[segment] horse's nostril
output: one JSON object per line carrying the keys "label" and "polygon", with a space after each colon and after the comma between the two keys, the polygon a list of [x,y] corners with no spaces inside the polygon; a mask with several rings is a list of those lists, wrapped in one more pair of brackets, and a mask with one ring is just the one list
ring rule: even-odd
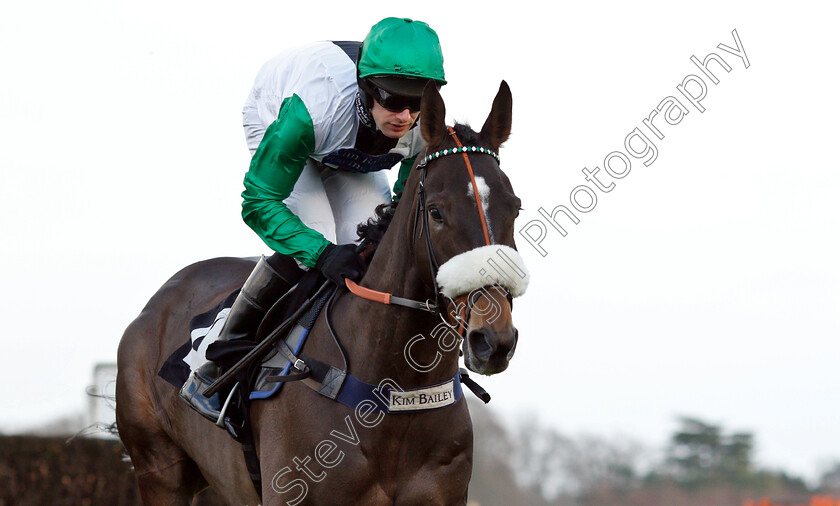
{"label": "horse's nostril", "polygon": [[497,354],[510,358],[516,346],[517,340],[517,335],[518,331],[513,328],[510,332],[506,331],[495,335],[496,340],[495,345],[495,350]]}
{"label": "horse's nostril", "polygon": [[516,349],[516,346],[518,342],[518,329],[514,329],[513,336],[513,344],[510,348],[506,356],[506,357],[509,361],[513,356]]}
{"label": "horse's nostril", "polygon": [[495,350],[495,346],[491,345],[485,333],[477,330],[469,331],[468,339],[471,350],[476,357],[484,359],[489,358]]}

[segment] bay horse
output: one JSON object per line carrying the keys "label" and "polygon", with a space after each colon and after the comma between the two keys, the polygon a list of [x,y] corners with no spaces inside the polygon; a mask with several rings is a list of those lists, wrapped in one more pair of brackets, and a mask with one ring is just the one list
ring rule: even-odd
{"label": "bay horse", "polygon": [[[300,382],[288,383],[279,395],[249,404],[254,438],[261,465],[262,497],[253,487],[239,443],[191,410],[179,397],[177,389],[156,375],[166,358],[187,339],[190,318],[213,307],[245,282],[255,263],[249,259],[218,258],[189,265],[165,283],[126,330],[119,346],[116,415],[118,431],[135,469],[143,504],[189,504],[195,494],[210,485],[230,504],[290,504],[441,505],[466,504],[472,465],[473,429],[464,397],[440,409],[389,414],[352,408],[321,395]],[[305,352],[328,364],[340,364],[342,356],[331,334],[337,335],[345,351],[349,372],[361,381],[376,385],[388,379],[399,391],[444,384],[458,377],[460,347],[468,369],[483,375],[504,371],[513,355],[518,337],[511,315],[511,296],[521,293],[527,276],[505,281],[496,267],[515,256],[514,223],[520,204],[495,154],[511,132],[512,97],[503,80],[480,133],[464,125],[446,128],[444,102],[434,85],[426,87],[421,104],[421,132],[427,144],[424,158],[420,156],[359,286],[416,301],[441,302],[439,314],[370,300],[339,289],[332,303],[329,323],[322,312],[309,335]],[[460,331],[440,336],[441,319]],[[491,258],[488,247],[506,258]]]}

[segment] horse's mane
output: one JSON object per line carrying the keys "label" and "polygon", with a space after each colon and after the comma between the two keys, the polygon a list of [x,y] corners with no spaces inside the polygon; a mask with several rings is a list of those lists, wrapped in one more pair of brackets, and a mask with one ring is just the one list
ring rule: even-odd
{"label": "horse's mane", "polygon": [[[374,217],[367,220],[367,222],[359,224],[357,228],[357,233],[361,241],[357,249],[360,252],[364,252],[364,256],[369,260],[383,238],[388,227],[393,219],[396,207],[402,195],[401,191],[390,203],[382,204],[376,207]],[[455,123],[454,128],[458,137],[464,145],[478,145],[479,141],[479,133],[475,132],[466,124],[461,124]]]}
{"label": "horse's mane", "polygon": [[356,251],[363,252],[368,261],[382,240],[388,227],[393,219],[398,202],[402,195],[402,191],[396,195],[395,199],[388,203],[378,205],[375,210],[375,216],[362,223],[357,226],[357,233],[361,241]]}

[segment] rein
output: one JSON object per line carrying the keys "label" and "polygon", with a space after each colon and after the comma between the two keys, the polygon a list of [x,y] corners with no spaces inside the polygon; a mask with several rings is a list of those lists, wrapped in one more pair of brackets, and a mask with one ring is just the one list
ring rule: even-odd
{"label": "rein", "polygon": [[380,303],[399,305],[428,312],[435,314],[438,312],[438,306],[432,303],[430,299],[424,302],[414,300],[400,297],[384,292],[377,291],[369,288],[363,287],[348,278],[345,278],[347,289],[355,295],[364,299]]}

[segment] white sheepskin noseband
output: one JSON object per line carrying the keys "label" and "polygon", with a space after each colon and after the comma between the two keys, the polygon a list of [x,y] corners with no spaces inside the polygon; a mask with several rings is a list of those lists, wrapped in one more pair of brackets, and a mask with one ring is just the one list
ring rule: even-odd
{"label": "white sheepskin noseband", "polygon": [[511,247],[500,245],[489,245],[480,247],[460,254],[452,258],[440,266],[437,276],[437,281],[443,295],[453,298],[486,286],[496,284],[502,285],[510,291],[513,297],[517,297],[525,293],[530,277],[523,260],[519,253]]}

